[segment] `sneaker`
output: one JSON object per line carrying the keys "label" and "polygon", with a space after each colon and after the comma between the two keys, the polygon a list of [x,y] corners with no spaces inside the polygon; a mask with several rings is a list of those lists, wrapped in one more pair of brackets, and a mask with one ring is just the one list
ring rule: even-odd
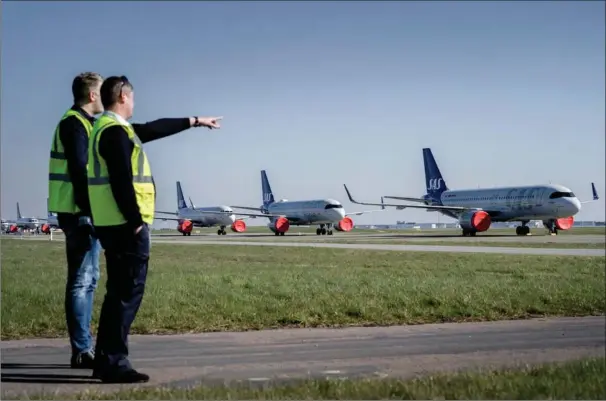
{"label": "sneaker", "polygon": [[93,369],[94,361],[94,355],[92,351],[88,351],[83,353],[72,355],[70,363],[72,369]]}
{"label": "sneaker", "polygon": [[143,383],[149,381],[149,376],[146,374],[138,372],[133,369],[128,370],[104,372],[93,372],[93,378],[99,379],[104,383]]}

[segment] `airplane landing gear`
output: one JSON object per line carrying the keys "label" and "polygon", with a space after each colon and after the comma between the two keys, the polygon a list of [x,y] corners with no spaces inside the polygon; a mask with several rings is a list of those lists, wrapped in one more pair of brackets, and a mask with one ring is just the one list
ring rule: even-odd
{"label": "airplane landing gear", "polygon": [[550,235],[558,235],[558,230],[555,224],[555,220],[551,220],[547,222],[544,222],[545,227],[546,227]]}
{"label": "airplane landing gear", "polygon": [[476,231],[464,229],[462,231],[462,235],[465,236],[476,236]]}
{"label": "airplane landing gear", "polygon": [[[333,235],[332,226],[332,224],[320,224],[320,226],[321,227],[317,228],[316,233],[318,235]],[[329,228],[325,228],[326,225]]]}
{"label": "airplane landing gear", "polygon": [[529,235],[530,233],[530,226],[529,228],[526,224],[529,222],[522,222],[522,225],[516,227],[516,235],[521,236]]}
{"label": "airplane landing gear", "polygon": [[274,232],[275,236],[283,236],[286,234],[283,232],[276,232],[278,231]]}
{"label": "airplane landing gear", "polygon": [[218,235],[226,235],[225,226],[221,226],[219,230],[217,232]]}

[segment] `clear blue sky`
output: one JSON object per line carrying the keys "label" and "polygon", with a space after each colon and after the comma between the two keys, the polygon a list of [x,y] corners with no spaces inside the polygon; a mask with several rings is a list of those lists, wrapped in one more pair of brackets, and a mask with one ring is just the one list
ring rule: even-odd
{"label": "clear blue sky", "polygon": [[[136,107],[133,121],[142,122],[159,118],[198,115],[224,115],[222,130],[192,129],[147,145],[158,189],[157,208],[176,209],[175,181],[181,179],[185,193],[198,205],[231,204],[257,206],[261,204],[260,170],[266,168],[276,197],[291,199],[335,198],[344,202],[347,212],[366,209],[348,202],[342,186],[345,182],[358,198],[376,201],[382,195],[422,195],[425,188],[421,148],[431,147],[450,188],[555,182],[568,186],[583,199],[591,199],[590,182],[595,181],[603,200],[605,196],[605,53],[604,2],[480,2],[450,3],[434,2],[252,2],[3,2],[2,19],[2,89],[1,116],[2,218],[14,218],[16,201],[25,215],[45,216],[49,148],[54,129],[63,112],[71,106],[71,79],[83,70],[95,70],[105,76],[126,74],[135,86]],[[437,214],[407,210],[372,214],[354,218],[360,224],[393,222],[397,219],[420,222],[435,221]],[[576,219],[604,219],[605,203],[601,201],[584,207]]]}

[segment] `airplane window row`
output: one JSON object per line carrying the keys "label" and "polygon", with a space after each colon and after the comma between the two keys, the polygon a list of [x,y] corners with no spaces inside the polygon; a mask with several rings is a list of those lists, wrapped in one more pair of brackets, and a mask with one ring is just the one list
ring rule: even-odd
{"label": "airplane window row", "polygon": [[339,204],[337,205],[333,204],[329,204],[325,206],[325,209],[342,209],[343,207],[343,206]]}
{"label": "airplane window row", "polygon": [[497,197],[477,197],[465,198],[451,199],[454,201],[468,201],[489,200],[494,200],[499,199],[497,200],[512,199],[524,199],[533,198],[536,196],[534,195],[529,196],[527,195],[521,195],[517,196]]}

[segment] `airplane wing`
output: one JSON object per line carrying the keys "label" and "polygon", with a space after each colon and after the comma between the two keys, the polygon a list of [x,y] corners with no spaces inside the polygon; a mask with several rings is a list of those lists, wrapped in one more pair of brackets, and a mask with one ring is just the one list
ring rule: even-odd
{"label": "airplane wing", "polygon": [[154,211],[154,213],[168,214],[173,215],[178,215],[178,213],[174,212],[170,212],[158,211]]}
{"label": "airplane wing", "polygon": [[240,206],[236,206],[230,205],[230,207],[240,209],[249,210],[258,211],[260,210],[259,207],[254,207]]}
{"label": "airplane wing", "polygon": [[384,196],[384,198],[398,200],[406,201],[423,203],[425,200],[421,198],[414,197],[410,197],[390,196]]}
{"label": "airplane wing", "polygon": [[593,202],[599,200],[599,196],[598,196],[596,188],[594,183],[592,181],[591,185],[592,189],[592,194],[593,198],[592,200],[582,201],[580,202],[581,204]]}
{"label": "airplane wing", "polygon": [[345,216],[357,216],[369,213],[380,211],[384,211],[385,209],[384,200],[382,196],[381,198],[381,209],[377,209],[365,211],[357,212],[346,213]]}
{"label": "airplane wing", "polygon": [[458,211],[460,212],[470,210],[477,210],[477,208],[472,208],[452,206],[441,206],[419,205],[413,205],[391,204],[379,204],[375,203],[361,202],[354,200],[346,185],[344,183],[344,187],[351,202],[357,204],[375,206],[386,206],[395,207],[400,210],[407,208],[414,208],[432,210],[439,210]]}

